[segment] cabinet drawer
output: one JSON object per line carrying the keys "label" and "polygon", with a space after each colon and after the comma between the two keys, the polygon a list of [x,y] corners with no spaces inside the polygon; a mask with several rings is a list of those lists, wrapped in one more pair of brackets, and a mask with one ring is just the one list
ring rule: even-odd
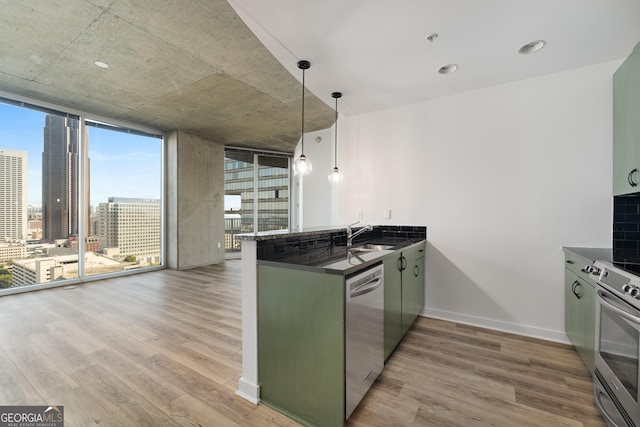
{"label": "cabinet drawer", "polygon": [[569,251],[565,251],[565,267],[575,274],[581,279],[588,283],[593,287],[597,284],[590,278],[588,273],[584,270],[586,266],[592,265],[593,261],[583,257],[579,255]]}

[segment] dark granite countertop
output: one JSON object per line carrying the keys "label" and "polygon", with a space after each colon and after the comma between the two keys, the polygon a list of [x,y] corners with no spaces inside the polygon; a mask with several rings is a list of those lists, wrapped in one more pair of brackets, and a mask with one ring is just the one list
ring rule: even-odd
{"label": "dark granite countertop", "polygon": [[330,274],[349,275],[382,261],[385,256],[404,249],[410,246],[424,241],[424,239],[405,239],[393,241],[381,239],[369,243],[391,246],[391,248],[377,251],[360,251],[357,246],[350,248],[343,246],[332,246],[285,254],[281,256],[264,259],[258,259],[258,264],[268,265]]}
{"label": "dark granite countertop", "polygon": [[[324,227],[309,229],[299,232],[290,232],[286,230],[282,230],[260,233],[242,234],[239,239],[246,240],[255,240],[257,245],[257,264],[267,265],[333,274],[348,275],[381,261],[383,257],[416,243],[426,241],[426,226],[378,225],[373,227],[370,231],[360,234],[354,239],[352,248],[347,248],[347,236],[345,227]],[[358,247],[366,244],[376,244],[390,246],[380,251],[368,251],[358,250]],[[355,231],[362,227],[354,227]]]}

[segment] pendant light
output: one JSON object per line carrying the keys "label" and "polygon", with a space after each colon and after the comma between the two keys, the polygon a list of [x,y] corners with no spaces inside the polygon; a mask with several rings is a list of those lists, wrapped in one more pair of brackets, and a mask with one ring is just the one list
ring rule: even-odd
{"label": "pendant light", "polygon": [[302,84],[302,112],[301,135],[301,155],[295,160],[294,165],[294,173],[297,175],[308,175],[312,169],[312,165],[310,161],[304,154],[304,115],[305,81],[305,70],[310,69],[310,64],[307,60],[302,60],[297,63],[298,68],[303,71]]}
{"label": "pendant light", "polygon": [[336,116],[335,124],[334,153],[334,167],[328,176],[328,180],[332,183],[339,183],[343,178],[343,176],[339,169],[337,165],[337,142],[338,136],[337,132],[338,122],[338,108],[337,110],[338,99],[342,96],[342,92],[334,92],[330,95],[335,99],[335,118]]}

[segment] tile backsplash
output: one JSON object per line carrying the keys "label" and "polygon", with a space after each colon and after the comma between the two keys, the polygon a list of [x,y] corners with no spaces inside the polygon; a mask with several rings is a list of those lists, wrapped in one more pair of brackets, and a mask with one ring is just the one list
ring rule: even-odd
{"label": "tile backsplash", "polygon": [[[347,238],[345,230],[323,233],[314,233],[310,235],[304,235],[293,237],[283,237],[260,241],[257,242],[257,258],[261,260],[274,260],[290,254],[316,250],[320,250],[334,246],[346,246]],[[427,230],[425,226],[393,226],[383,225],[381,226],[374,226],[373,230],[359,236],[354,240],[354,244],[367,241],[374,241],[381,240],[385,242],[395,242],[399,243],[408,240],[417,241],[426,239],[426,234]]]}
{"label": "tile backsplash", "polygon": [[612,243],[614,260],[618,262],[627,263],[640,263],[640,193],[626,195],[614,196],[614,203],[613,239]]}

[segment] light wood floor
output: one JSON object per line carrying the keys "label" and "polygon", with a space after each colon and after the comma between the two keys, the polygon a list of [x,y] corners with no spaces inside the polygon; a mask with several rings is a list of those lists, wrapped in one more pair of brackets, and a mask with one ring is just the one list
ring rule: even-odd
{"label": "light wood floor", "polygon": [[[241,369],[240,261],[228,261],[223,265],[178,272],[166,270],[84,284],[68,289],[60,288],[0,297],[0,405],[64,405],[67,426],[290,426],[296,423],[263,405],[254,405],[234,395]],[[431,319],[419,318],[351,419],[349,426],[605,426],[593,403],[590,377],[572,347]]]}

